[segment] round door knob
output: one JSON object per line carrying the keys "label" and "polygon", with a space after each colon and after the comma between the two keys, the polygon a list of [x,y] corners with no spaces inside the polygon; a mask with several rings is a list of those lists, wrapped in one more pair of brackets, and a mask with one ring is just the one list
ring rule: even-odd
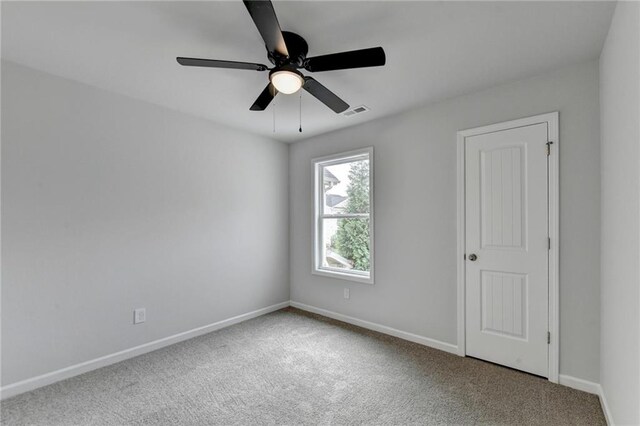
{"label": "round door knob", "polygon": [[476,254],[470,254],[469,256],[469,260],[471,261],[475,261],[477,258]]}

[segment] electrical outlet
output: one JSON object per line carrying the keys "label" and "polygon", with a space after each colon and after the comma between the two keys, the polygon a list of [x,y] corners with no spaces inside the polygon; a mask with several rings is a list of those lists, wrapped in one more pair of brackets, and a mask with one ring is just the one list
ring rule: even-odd
{"label": "electrical outlet", "polygon": [[350,297],[350,289],[348,288],[344,288],[344,299],[349,299]]}
{"label": "electrical outlet", "polygon": [[146,309],[144,308],[139,308],[134,310],[134,319],[133,323],[135,324],[144,323],[146,320]]}

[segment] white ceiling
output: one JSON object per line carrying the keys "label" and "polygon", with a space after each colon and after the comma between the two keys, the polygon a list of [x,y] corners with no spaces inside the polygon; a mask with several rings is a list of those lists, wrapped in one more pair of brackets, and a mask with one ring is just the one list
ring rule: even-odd
{"label": "white ceiling", "polygon": [[[315,73],[314,77],[354,107],[365,103],[372,111],[359,116],[345,117],[334,113],[304,91],[303,96],[303,134],[298,133],[298,95],[279,96],[266,112],[253,112],[248,109],[268,81],[268,74],[253,71],[180,67],[175,60],[175,56],[185,56],[268,63],[263,43],[243,4],[239,0],[224,2],[2,2],[2,57],[21,64],[269,137],[289,142],[396,113],[418,106],[598,57],[609,25],[614,5],[610,2],[408,2],[390,1],[368,2],[286,1],[274,2],[282,29],[296,32],[305,37],[310,46],[309,56],[383,45],[387,55],[387,64],[383,67]],[[273,133],[273,105],[276,111],[276,133]]]}

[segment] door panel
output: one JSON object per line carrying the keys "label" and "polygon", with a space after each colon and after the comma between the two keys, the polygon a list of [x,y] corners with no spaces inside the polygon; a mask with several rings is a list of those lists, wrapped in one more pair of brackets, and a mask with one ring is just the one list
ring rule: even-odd
{"label": "door panel", "polygon": [[[547,123],[542,123],[465,138],[466,270],[466,353],[470,355],[543,376],[548,376],[548,213],[546,144],[547,140]],[[473,262],[471,253],[478,257]]]}
{"label": "door panel", "polygon": [[527,276],[523,274],[518,274],[499,272],[481,271],[481,301],[482,331],[491,332],[511,337],[526,339],[526,332],[527,326],[526,322],[527,296]]}
{"label": "door panel", "polygon": [[525,241],[526,219],[522,216],[526,211],[524,192],[524,146],[508,146],[503,148],[480,152],[481,205],[480,219],[482,224],[481,243],[482,248],[524,248]]}

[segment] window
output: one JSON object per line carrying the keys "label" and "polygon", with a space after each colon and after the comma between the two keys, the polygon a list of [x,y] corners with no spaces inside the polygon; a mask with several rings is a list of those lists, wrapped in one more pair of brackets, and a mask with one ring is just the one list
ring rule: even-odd
{"label": "window", "polygon": [[373,284],[373,147],[313,160],[315,177],[313,258],[315,259],[312,273]]}

